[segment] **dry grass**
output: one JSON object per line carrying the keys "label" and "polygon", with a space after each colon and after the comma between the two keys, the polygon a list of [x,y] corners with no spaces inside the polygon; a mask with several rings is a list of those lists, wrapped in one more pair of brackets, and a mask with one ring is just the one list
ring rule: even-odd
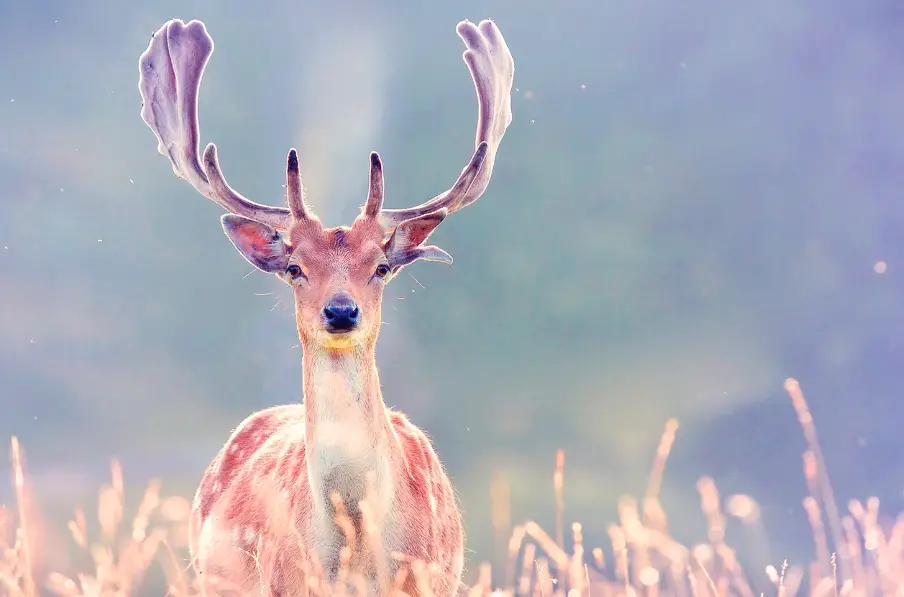
{"label": "dry grass", "polygon": [[[494,575],[487,563],[479,565],[477,584],[462,590],[470,597],[530,595],[544,597],[690,597],[755,596],[732,548],[723,539],[729,515],[748,525],[758,524],[758,504],[748,496],[734,495],[722,501],[712,478],[698,481],[702,509],[708,521],[706,542],[687,547],[670,537],[667,518],[659,500],[659,488],[678,426],[674,419],[667,423],[655,459],[647,491],[641,500],[624,497],[619,505],[619,523],[608,527],[612,556],[608,562],[603,549],[584,547],[580,523],[571,524],[571,553],[566,552],[566,531],[562,512],[564,453],[557,454],[554,482],[557,513],[553,538],[533,522],[517,525],[509,535],[508,487],[502,482],[493,486],[493,523],[503,544],[508,534],[504,568]],[[161,498],[159,482],[151,482],[128,529],[123,523],[124,499],[121,470],[114,461],[111,482],[100,490],[96,540],[89,540],[85,512],[77,511],[69,524],[72,540],[88,563],[87,571],[68,576],[56,572],[36,579],[35,549],[22,451],[13,437],[12,454],[17,507],[0,510],[0,596],[31,597],[46,594],[68,597],[122,597],[142,594],[140,585],[154,565],[163,573],[169,596],[184,597],[202,594],[187,563],[186,539],[189,502],[181,497]],[[809,447],[802,458],[809,490],[803,504],[813,531],[816,559],[804,568],[783,563],[780,569],[766,567],[765,574],[778,597],[797,595],[861,597],[904,595],[904,514],[888,529],[879,524],[878,499],[851,502],[845,515],[836,505],[808,407],[797,381],[788,379],[784,386],[796,411]],[[319,587],[312,582],[308,594],[349,594],[345,589]],[[424,568],[414,563],[411,570],[417,580],[424,580]]]}

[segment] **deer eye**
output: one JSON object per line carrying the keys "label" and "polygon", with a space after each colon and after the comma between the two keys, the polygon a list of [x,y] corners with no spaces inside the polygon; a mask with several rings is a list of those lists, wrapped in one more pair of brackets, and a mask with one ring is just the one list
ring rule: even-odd
{"label": "deer eye", "polygon": [[292,279],[296,279],[304,276],[303,272],[300,266],[296,264],[290,264],[286,270],[286,275]]}
{"label": "deer eye", "polygon": [[385,264],[381,264],[377,266],[375,272],[375,276],[381,279],[385,278],[391,271],[389,266]]}

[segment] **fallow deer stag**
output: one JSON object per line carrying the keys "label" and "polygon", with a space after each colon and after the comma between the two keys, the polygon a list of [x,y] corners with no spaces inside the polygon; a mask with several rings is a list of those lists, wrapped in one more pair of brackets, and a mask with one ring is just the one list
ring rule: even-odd
{"label": "fallow deer stag", "polygon": [[[478,200],[489,184],[498,147],[512,118],[510,103],[515,64],[501,33],[492,21],[458,23],[457,32],[467,46],[463,56],[473,80],[479,105],[474,154],[451,188],[430,200],[407,209],[385,209],[382,166],[379,154],[371,152],[369,190],[363,209],[351,227],[325,228],[306,204],[295,149],[288,151],[286,183],[288,209],[250,202],[226,183],[212,142],[199,160],[198,94],[203,72],[215,45],[202,22],[171,20],[156,32],[139,62],[142,118],[157,136],[159,152],[170,159],[175,174],[229,212],[221,217],[225,234],[245,259],[260,270],[277,275],[293,289],[297,327],[303,354],[303,402],[258,411],[240,424],[206,470],[193,503],[190,536],[193,565],[202,579],[217,579],[236,594],[305,595],[313,582],[340,583],[346,572],[362,580],[353,593],[384,596],[402,578],[402,589],[410,594],[454,595],[459,589],[463,563],[463,535],[460,514],[451,484],[427,437],[401,413],[390,410],[383,402],[375,359],[384,287],[405,266],[419,259],[451,263],[451,255],[426,241],[435,228],[450,214]],[[427,574],[413,575],[405,562],[422,561]]]}

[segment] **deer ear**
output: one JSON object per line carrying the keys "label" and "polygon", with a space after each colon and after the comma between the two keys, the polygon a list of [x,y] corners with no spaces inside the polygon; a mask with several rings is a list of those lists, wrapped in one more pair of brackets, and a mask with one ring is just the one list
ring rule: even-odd
{"label": "deer ear", "polygon": [[452,256],[438,247],[423,244],[439,224],[444,220],[448,213],[446,207],[434,212],[413,218],[400,223],[384,246],[384,252],[393,271],[397,270],[419,259],[442,262],[448,264],[452,263]]}
{"label": "deer ear", "polygon": [[226,214],[221,217],[223,230],[229,239],[243,257],[258,269],[267,273],[281,273],[287,268],[290,250],[277,230],[271,226],[234,214]]}

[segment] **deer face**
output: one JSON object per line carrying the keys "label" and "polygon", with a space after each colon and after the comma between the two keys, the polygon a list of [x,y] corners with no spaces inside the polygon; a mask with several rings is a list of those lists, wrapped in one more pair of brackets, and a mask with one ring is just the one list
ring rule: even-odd
{"label": "deer face", "polygon": [[390,263],[383,248],[384,231],[374,220],[358,219],[353,226],[324,229],[317,219],[306,218],[293,225],[285,238],[270,226],[238,216],[223,216],[224,231],[242,255],[258,269],[278,276],[293,289],[298,329],[304,343],[330,350],[343,350],[370,344],[376,341],[381,319],[381,305],[383,290],[392,274]]}
{"label": "deer face", "polygon": [[376,341],[381,321],[381,306],[383,290],[391,275],[391,269],[382,248],[383,232],[379,226],[365,220],[359,220],[350,228],[344,227],[322,230],[316,221],[305,222],[291,230],[291,253],[282,278],[293,287],[299,332],[315,344],[330,349],[352,348],[356,345],[367,345]]}
{"label": "deer face", "polygon": [[[406,220],[393,229],[387,240],[387,229],[378,218],[382,200],[382,167],[378,156],[373,154],[371,162],[371,186],[364,210],[351,227],[323,228],[318,218],[307,211],[302,201],[291,202],[295,218],[286,236],[270,225],[242,216],[228,214],[222,217],[224,231],[241,255],[259,270],[275,274],[292,287],[294,292],[298,330],[304,345],[335,351],[371,346],[376,342],[381,322],[382,293],[385,285],[401,268],[417,259],[451,262],[451,257],[439,248],[423,245],[430,234],[446,216],[447,210],[443,209]],[[294,180],[298,159],[291,153],[288,162],[288,195],[301,199]]]}

